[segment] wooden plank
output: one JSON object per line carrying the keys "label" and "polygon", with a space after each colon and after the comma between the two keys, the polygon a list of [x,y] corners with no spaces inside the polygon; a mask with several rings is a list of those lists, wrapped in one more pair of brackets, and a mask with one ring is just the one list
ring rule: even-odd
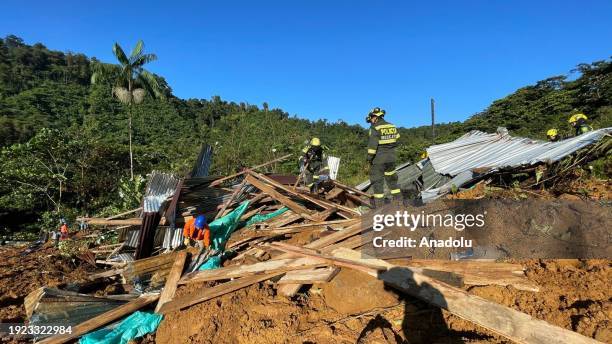
{"label": "wooden plank", "polygon": [[104,218],[85,218],[84,221],[91,225],[98,225],[119,226],[126,225],[133,226],[142,224],[142,219],[140,218],[118,219],[114,219],[108,220]]}
{"label": "wooden plank", "polygon": [[456,261],[399,259],[389,261],[397,266],[407,266],[424,270],[432,270],[450,272],[458,274],[463,277],[463,283],[467,285],[491,285],[512,286],[517,289],[534,292],[540,291],[538,285],[526,278],[523,268],[520,264],[505,263],[492,261]]}
{"label": "wooden plank", "polygon": [[140,211],[144,208],[141,207],[131,210],[118,214],[105,218],[106,220],[110,220],[114,219],[130,214]]}
{"label": "wooden plank", "polygon": [[370,200],[364,200],[358,196],[347,192],[345,195],[348,199],[354,202],[361,204],[370,208],[374,208],[373,207]]}
{"label": "wooden plank", "polygon": [[322,254],[314,250],[278,242],[270,243],[271,247],[290,253],[302,256],[316,258],[331,264],[344,267],[347,267],[359,270],[365,266],[370,270],[379,271],[383,271],[387,269],[387,263],[381,264],[366,262],[362,262],[358,265],[353,264],[353,261],[336,257],[330,255]]}
{"label": "wooden plank", "polygon": [[96,260],[95,263],[97,264],[108,265],[116,267],[123,267],[127,265],[127,263],[123,262],[115,262],[103,260]]}
{"label": "wooden plank", "polygon": [[331,200],[339,196],[340,194],[344,192],[344,190],[338,187],[335,187],[325,195],[325,199],[327,200]]}
{"label": "wooden plank", "polygon": [[361,219],[339,219],[341,220],[322,221],[305,223],[281,227],[271,227],[267,230],[277,230],[297,229],[310,227],[315,226],[329,226],[333,225],[348,226],[358,223]]}
{"label": "wooden plank", "polygon": [[252,210],[242,215],[240,218],[241,221],[244,221],[255,215],[259,213],[266,208],[266,205],[263,205],[258,208]]}
{"label": "wooden plank", "polygon": [[363,253],[351,250],[339,248],[332,252],[334,256],[347,260],[352,260],[354,264],[386,264],[388,271],[381,273],[373,270],[367,273],[371,276],[381,280],[391,287],[409,295],[416,297],[431,304],[444,309],[459,317],[474,323],[517,343],[532,344],[564,343],[587,344],[600,343],[600,342],[572,331],[555,326],[526,314],[487,300],[423,275],[408,267],[398,267],[378,259],[364,259]]}
{"label": "wooden plank", "polygon": [[46,287],[41,287],[37,289],[36,289],[28,294],[24,299],[24,306],[26,313],[27,318],[30,319],[38,303],[44,292],[45,288]]}
{"label": "wooden plank", "polygon": [[250,171],[250,175],[251,175],[263,181],[296,197],[301,198],[317,205],[325,209],[333,208],[335,207],[339,209],[357,216],[361,215],[358,211],[338,204],[319,199],[303,193],[297,192],[280,184],[269,178],[264,175],[254,172]]}
{"label": "wooden plank", "polygon": [[325,283],[331,281],[338,273],[340,269],[336,267],[326,267],[328,268],[316,269],[307,269],[291,271],[288,272],[276,283],[281,284],[293,284],[297,283],[302,284],[306,284]]}
{"label": "wooden plank", "polygon": [[246,179],[244,179],[238,186],[231,195],[229,199],[224,203],[222,207],[217,213],[214,219],[216,220],[217,219],[224,215],[228,207],[238,195],[241,191],[246,183]]}
{"label": "wooden plank", "polygon": [[352,193],[354,193],[364,197],[369,198],[367,199],[373,198],[373,195],[366,193],[353,187],[348,186],[341,183],[335,180],[333,180],[333,183],[338,187],[348,191]]}
{"label": "wooden plank", "polygon": [[156,314],[162,306],[166,303],[173,299],[176,291],[178,282],[181,277],[187,256],[187,251],[182,251],[177,254],[174,263],[166,280],[166,283],[163,290],[161,294],[157,305],[155,310]]}
{"label": "wooden plank", "polygon": [[327,209],[324,211],[314,215],[314,217],[318,222],[324,221],[329,217],[338,211],[338,209],[334,207],[332,208]]}
{"label": "wooden plank", "polygon": [[[361,221],[344,229],[333,233],[322,238],[316,240],[304,246],[306,248],[321,249],[327,246],[335,244],[338,242],[361,233],[364,229],[362,221]],[[285,284],[280,286],[277,290],[280,294],[290,297],[294,295],[299,291],[302,286],[301,284]],[[279,258],[286,258],[292,256],[289,254],[285,255],[277,257]]]}
{"label": "wooden plank", "polygon": [[246,181],[275,199],[283,204],[301,216],[308,219],[313,220],[312,213],[311,211],[298,204],[286,196],[283,195],[272,187],[253,177],[250,174],[246,176]]}
{"label": "wooden plank", "polygon": [[[214,181],[209,185],[212,187],[220,184],[224,181],[235,178],[246,173],[247,169],[243,170],[243,171],[224,177]],[[281,157],[267,162],[259,165],[248,168],[251,170],[253,170],[268,166],[274,163],[282,161],[292,156],[292,154],[288,154],[286,155]]]}
{"label": "wooden plank", "polygon": [[226,294],[246,287],[256,283],[264,281],[284,274],[284,272],[274,272],[267,274],[257,275],[241,278],[225,283],[217,285],[211,288],[203,288],[189,294],[178,297],[162,306],[158,313],[164,314],[194,305]]}
{"label": "wooden plank", "polygon": [[108,255],[106,260],[108,260],[114,255],[121,251],[125,246],[125,242],[124,242],[119,245],[121,246],[118,246]]}
{"label": "wooden plank", "polygon": [[89,280],[94,280],[100,278],[111,277],[113,276],[122,274],[124,272],[124,268],[118,268],[120,269],[115,269],[102,272],[90,275],[88,277]]}
{"label": "wooden plank", "polygon": [[271,227],[282,227],[286,225],[294,222],[300,219],[302,219],[302,215],[296,214],[291,211],[286,211],[283,215],[287,214],[288,215],[281,217],[283,218],[275,219],[269,223],[270,228]]}
{"label": "wooden plank", "polygon": [[59,344],[68,342],[96,329],[110,323],[138,310],[147,305],[154,302],[159,298],[159,294],[145,294],[134,300],[84,322],[72,327],[72,333],[48,337],[38,342],[41,344]]}
{"label": "wooden plank", "polygon": [[243,277],[257,274],[274,272],[276,271],[280,272],[289,270],[311,268],[327,265],[319,259],[307,258],[287,258],[285,259],[276,259],[248,265],[239,265],[224,267],[218,269],[210,270],[198,271],[187,274],[179,280],[178,285],[209,281]]}

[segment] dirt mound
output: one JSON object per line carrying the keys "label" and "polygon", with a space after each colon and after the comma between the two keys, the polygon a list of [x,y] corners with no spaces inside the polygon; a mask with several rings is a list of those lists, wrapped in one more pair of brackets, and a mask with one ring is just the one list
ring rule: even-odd
{"label": "dirt mound", "polygon": [[540,292],[534,293],[493,286],[471,287],[469,292],[518,310],[561,327],[567,328],[606,343],[612,343],[611,323],[612,315],[612,290],[609,285],[612,278],[612,262],[608,260],[532,260],[520,262],[526,267],[526,276],[540,286]]}
{"label": "dirt mound", "polygon": [[25,310],[23,304],[24,297],[32,291],[43,286],[53,287],[68,283],[81,283],[87,281],[87,275],[93,268],[82,265],[80,261],[70,259],[59,255],[57,249],[51,246],[46,246],[37,251],[27,254],[24,248],[4,247],[0,249],[0,255],[4,263],[0,266],[0,322],[23,323],[25,320]]}
{"label": "dirt mound", "polygon": [[[162,322],[154,339],[157,343],[404,343],[507,343],[507,341],[473,324],[410,297],[402,297],[398,305],[398,295],[381,285],[367,283],[370,278],[357,271],[343,269],[336,277],[337,281],[311,291],[293,301],[275,295],[274,290],[266,285],[255,285],[181,311],[168,314]],[[538,283],[542,289],[537,293],[517,290],[511,287],[493,286],[478,286],[465,289],[471,293],[521,311],[548,322],[580,333],[606,343],[612,343],[611,329],[612,293],[608,284],[612,277],[612,263],[608,260],[530,260],[514,262],[525,265],[528,279]],[[178,294],[183,294],[202,285],[179,288]],[[346,292],[340,299],[336,293],[345,286]],[[349,281],[354,281],[353,287],[345,285]]]}

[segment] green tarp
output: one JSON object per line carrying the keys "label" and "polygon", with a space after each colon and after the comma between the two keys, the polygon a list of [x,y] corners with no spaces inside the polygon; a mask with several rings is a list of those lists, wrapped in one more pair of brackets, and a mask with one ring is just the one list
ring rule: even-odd
{"label": "green tarp", "polygon": [[[199,270],[209,270],[219,268],[221,265],[221,255],[232,232],[238,228],[241,224],[240,219],[248,207],[249,205],[249,201],[244,201],[239,207],[226,215],[214,221],[209,224],[212,239],[211,248],[220,252],[219,254],[211,257],[197,269]],[[285,207],[278,210],[272,213],[264,215],[258,214],[250,218],[246,223],[247,226],[273,218],[287,211],[289,209]]]}

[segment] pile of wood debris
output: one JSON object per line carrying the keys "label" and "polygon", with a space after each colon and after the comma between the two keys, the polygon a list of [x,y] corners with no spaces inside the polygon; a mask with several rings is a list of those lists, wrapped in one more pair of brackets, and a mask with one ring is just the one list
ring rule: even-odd
{"label": "pile of wood debris", "polygon": [[[148,305],[155,305],[155,313],[162,314],[179,311],[263,281],[271,281],[279,294],[291,297],[310,285],[332,281],[341,267],[356,270],[366,278],[378,279],[399,292],[415,297],[518,343],[551,343],[560,341],[571,343],[597,343],[592,339],[534,318],[524,313],[471,294],[453,285],[452,276],[460,276],[465,284],[483,285],[490,284],[512,285],[519,289],[536,291],[538,287],[527,280],[520,265],[510,263],[413,260],[399,266],[385,260],[366,256],[357,250],[374,236],[370,217],[361,213],[369,211],[370,195],[332,180],[317,194],[311,194],[305,188],[296,187],[296,177],[261,174],[254,171],[268,163],[222,178],[195,176],[178,181],[175,194],[166,199],[165,206],[160,209],[152,227],[145,222],[145,217],[126,219],[113,218],[86,219],[90,224],[128,228],[124,226],[140,226],[138,245],[150,240],[153,255],[141,259],[118,261],[108,259],[127,251],[125,243],[97,248],[91,251],[97,263],[108,268],[90,276],[90,280],[115,279],[123,285],[132,285],[133,289],[123,297],[110,298],[109,303],[97,304],[89,319],[75,325],[70,334],[47,337],[40,343],[64,343],[121,319],[127,315]],[[270,214],[285,207],[289,209],[280,215],[235,231],[225,246],[220,269],[202,270],[197,269],[213,252],[201,249],[155,245],[161,241],[157,232],[164,232],[158,225],[174,227],[180,232],[180,225],[196,214],[204,212],[218,220],[238,208],[245,200],[249,201],[247,209],[239,218],[246,221],[253,216]],[[42,307],[49,290],[38,290],[25,299],[28,317]],[[221,202],[208,209],[198,208],[196,193],[210,195],[215,190],[219,192]],[[200,282],[204,286],[176,296],[177,288]],[[72,302],[92,302],[85,294],[64,294]]]}

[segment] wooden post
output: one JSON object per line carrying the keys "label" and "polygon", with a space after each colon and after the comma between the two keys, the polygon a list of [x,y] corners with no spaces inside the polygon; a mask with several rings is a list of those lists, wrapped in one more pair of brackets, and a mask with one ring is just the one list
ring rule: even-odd
{"label": "wooden post", "polygon": [[433,98],[431,98],[431,120],[432,138],[432,143],[435,144],[435,102]]}

